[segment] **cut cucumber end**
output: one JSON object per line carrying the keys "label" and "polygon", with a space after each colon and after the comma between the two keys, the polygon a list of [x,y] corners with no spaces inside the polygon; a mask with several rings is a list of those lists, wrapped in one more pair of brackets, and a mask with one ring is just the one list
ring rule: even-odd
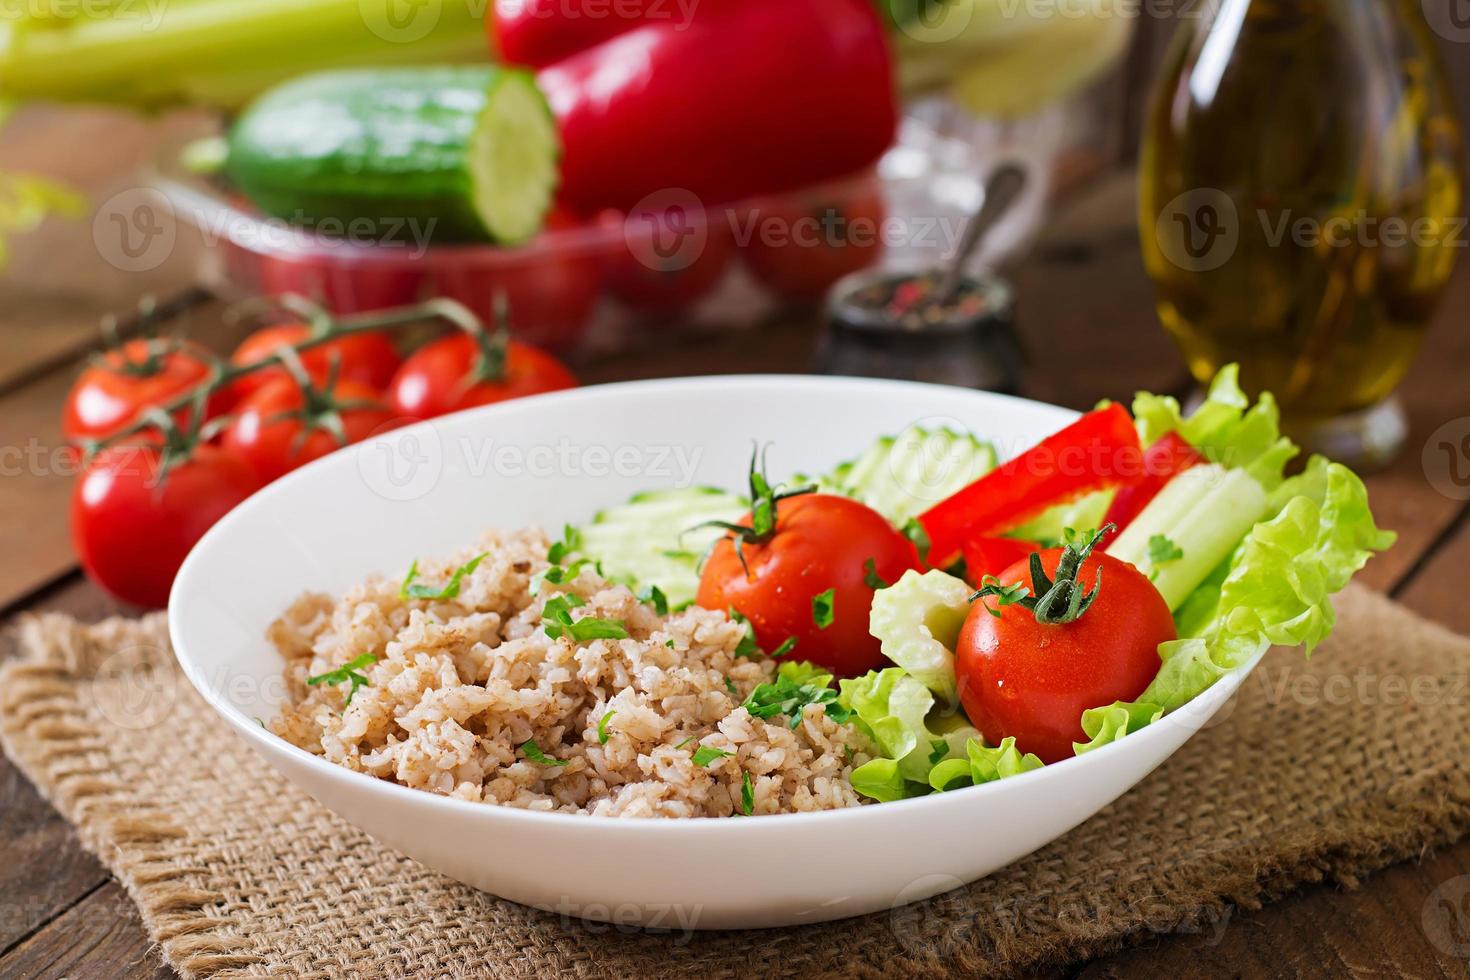
{"label": "cut cucumber end", "polygon": [[496,72],[469,147],[473,205],[488,234],[498,242],[510,244],[526,241],[540,230],[558,184],[560,146],[556,123],[548,103],[530,74],[517,71]]}

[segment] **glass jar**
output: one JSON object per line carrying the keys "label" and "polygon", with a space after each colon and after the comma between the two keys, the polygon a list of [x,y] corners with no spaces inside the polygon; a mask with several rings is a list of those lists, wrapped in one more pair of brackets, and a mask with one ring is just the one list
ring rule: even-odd
{"label": "glass jar", "polygon": [[1390,397],[1405,374],[1465,241],[1462,138],[1441,64],[1417,0],[1209,0],[1203,16],[1179,29],[1153,94],[1141,152],[1139,214],[1144,262],[1157,287],[1157,312],[1201,384],[1227,362],[1239,362],[1246,389],[1276,393],[1288,432],[1310,447],[1362,464],[1381,462],[1397,449],[1407,431],[1401,408]]}

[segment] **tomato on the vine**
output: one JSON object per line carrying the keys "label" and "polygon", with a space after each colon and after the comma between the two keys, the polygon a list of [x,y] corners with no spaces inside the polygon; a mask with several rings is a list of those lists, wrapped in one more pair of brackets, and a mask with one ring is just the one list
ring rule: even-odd
{"label": "tomato on the vine", "polygon": [[727,526],[731,533],[716,543],[706,560],[696,601],[705,608],[737,612],[749,620],[760,648],[767,653],[788,649],[793,658],[818,664],[840,677],[855,677],[882,664],[880,642],[869,633],[869,616],[874,592],[920,564],[914,544],[879,514],[856,500],[832,495],[773,489],[752,466],[752,511],[738,524]]}
{"label": "tomato on the vine", "polygon": [[[316,381],[324,381],[335,364],[338,377],[380,390],[387,386],[399,366],[401,358],[389,337],[379,332],[364,332],[345,335],[301,351],[299,357],[309,376]],[[231,367],[239,368],[258,363],[278,354],[281,350],[311,339],[316,333],[310,325],[296,320],[262,327],[244,339],[230,356]],[[226,398],[231,405],[238,404],[267,383],[288,375],[282,366],[262,368],[240,377],[230,384]]]}
{"label": "tomato on the vine", "polygon": [[414,419],[429,419],[455,411],[577,386],[576,378],[558,359],[536,347],[495,335],[473,336],[461,333],[431,342],[409,356],[392,380],[388,390],[389,402],[397,414]]}
{"label": "tomato on the vine", "polygon": [[[207,351],[194,345],[159,339],[135,339],[107,352],[95,363],[85,369],[69,391],[63,407],[62,430],[67,439],[74,442],[100,439],[116,434],[135,422],[148,409],[165,405],[195,391],[210,380],[213,374],[213,359]],[[212,401],[205,414],[211,414],[218,405]]]}
{"label": "tomato on the vine", "polygon": [[1159,645],[1177,637],[1168,605],[1148,579],[1131,564],[1091,550],[1107,529],[1061,548],[1039,552],[1044,576],[1033,578],[1029,560],[1018,562],[981,588],[958,638],[956,672],[961,701],[969,718],[992,746],[1013,735],[1017,748],[1051,763],[1074,755],[1073,743],[1086,741],[1080,718],[1089,709],[1138,698],[1160,670]]}
{"label": "tomato on the vine", "polygon": [[141,445],[120,444],[103,449],[86,466],[76,484],[71,503],[71,532],[75,550],[88,576],[117,598],[143,607],[165,607],[172,583],[187,553],[212,525],[257,489],[261,483],[249,466],[235,455],[202,442],[165,467],[165,449],[156,440]]}
{"label": "tomato on the vine", "polygon": [[347,379],[338,379],[319,387],[287,377],[273,379],[238,405],[234,419],[224,431],[222,446],[246,462],[263,482],[271,481],[311,461],[405,421],[394,413],[377,390]]}

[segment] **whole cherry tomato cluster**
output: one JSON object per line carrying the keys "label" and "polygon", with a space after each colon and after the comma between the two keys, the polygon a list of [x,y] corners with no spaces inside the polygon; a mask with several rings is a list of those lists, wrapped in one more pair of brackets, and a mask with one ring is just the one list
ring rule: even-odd
{"label": "whole cherry tomato cluster", "polygon": [[[574,375],[552,355],[508,337],[503,302],[498,327],[489,332],[461,306],[442,300],[339,320],[295,296],[279,300],[287,319],[255,330],[225,359],[192,342],[152,338],[129,340],[98,357],[75,382],[63,408],[63,433],[86,454],[71,504],[72,539],[83,568],[94,581],[121,600],[147,607],[165,606],[174,577],[189,550],[217,520],[263,485],[315,459],[398,426],[473,407],[576,386]],[[457,329],[402,358],[387,331],[431,320],[449,321]]]}

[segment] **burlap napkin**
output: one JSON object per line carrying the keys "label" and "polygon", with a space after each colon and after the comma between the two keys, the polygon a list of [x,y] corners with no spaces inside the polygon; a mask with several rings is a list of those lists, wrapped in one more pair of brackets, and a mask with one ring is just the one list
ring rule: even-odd
{"label": "burlap napkin", "polygon": [[1344,594],[1338,634],[1306,665],[1296,652],[1273,652],[1218,718],[1145,782],[1079,829],[1004,871],[936,899],[847,922],[756,933],[651,933],[591,925],[520,907],[465,888],[378,844],[285,783],[219,722],[173,666],[162,618],[84,626],[55,615],[22,624],[24,657],[0,670],[0,729],[7,750],[125,884],[170,963],[186,976],[366,976],[747,976],[1008,974],[1100,954],[1156,933],[1192,928],[1217,937],[1236,906],[1252,907],[1301,883],[1329,878],[1342,882],[1470,831],[1470,709],[1464,688],[1470,644],[1363,589]]}

